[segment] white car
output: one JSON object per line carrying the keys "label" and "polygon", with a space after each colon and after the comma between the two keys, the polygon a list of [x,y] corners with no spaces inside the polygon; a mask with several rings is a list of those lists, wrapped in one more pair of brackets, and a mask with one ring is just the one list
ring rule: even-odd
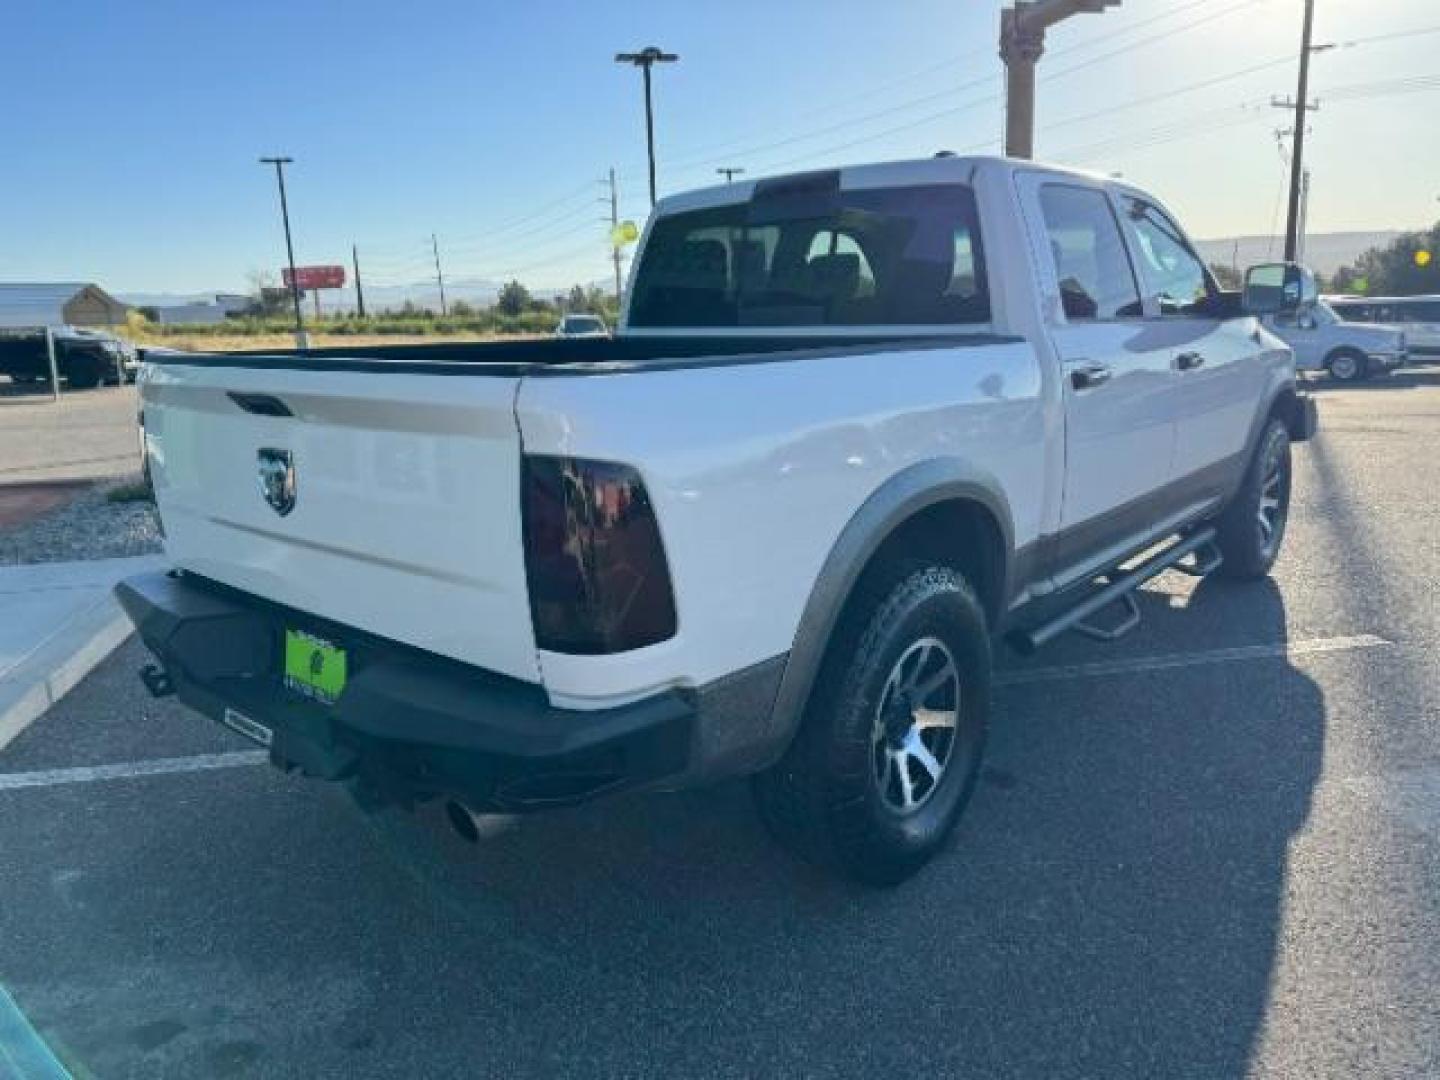
{"label": "white car", "polygon": [[1264,322],[1268,328],[1294,349],[1297,369],[1303,371],[1324,371],[1337,381],[1354,382],[1387,372],[1408,362],[1409,356],[1406,332],[1394,327],[1366,325],[1343,320],[1324,300],[1297,311],[1267,316]]}
{"label": "white car", "polygon": [[598,316],[590,314],[568,314],[563,316],[555,331],[555,336],[563,338],[578,338],[607,337],[609,332],[605,322]]}
{"label": "white car", "polygon": [[1314,403],[1297,393],[1293,354],[1256,319],[1312,300],[1314,281],[1293,265],[1255,268],[1244,297],[1220,292],[1171,213],[1146,192],[1117,180],[1001,159],[949,158],[850,168],[727,185],[664,199],[647,226],[616,337],[317,350],[269,355],[151,354],[140,378],[146,444],[171,570],[124,581],[117,594],[158,661],[143,673],[146,683],[266,746],[275,765],[325,779],[356,778],[368,804],[444,799],[456,829],[475,838],[474,813],[540,809],[637,787],[682,787],[750,774],[763,816],[778,836],[805,854],[865,882],[899,882],[938,852],[975,788],[986,731],[994,647],[1036,648],[1070,628],[1110,638],[1139,621],[1133,589],[1168,566],[1250,580],[1267,574],[1284,538],[1291,488],[1290,445],[1315,431]]}

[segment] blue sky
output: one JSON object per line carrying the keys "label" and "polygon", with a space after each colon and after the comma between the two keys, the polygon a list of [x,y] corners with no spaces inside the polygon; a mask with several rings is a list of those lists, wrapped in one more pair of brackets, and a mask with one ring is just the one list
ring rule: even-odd
{"label": "blue sky", "polygon": [[[255,270],[276,271],[284,256],[272,175],[255,162],[260,154],[291,154],[290,196],[299,262],[344,261],[355,241],[374,284],[425,279],[430,232],[438,233],[448,276],[497,278],[516,273],[538,287],[606,276],[601,177],[611,165],[621,173],[622,215],[642,219],[647,208],[639,72],[613,64],[613,52],[658,43],[683,59],[655,73],[661,193],[714,182],[716,165],[743,165],[753,174],[956,150],[997,151],[1001,124],[1000,67],[994,48],[1000,0],[850,0],[497,4],[478,2],[215,3],[160,0],[9,0],[1,13],[4,170],[0,170],[0,280],[87,279],[121,292],[242,289]],[[1264,104],[1271,94],[1293,93],[1301,0],[1126,0],[1118,11],[1080,18],[1052,33],[1040,90],[1039,156],[1123,173],[1166,198],[1197,238],[1270,231],[1282,178],[1274,131],[1286,118]],[[1317,42],[1357,43],[1316,57],[1314,92],[1325,105],[1313,121],[1312,230],[1419,227],[1440,216],[1440,138],[1433,123],[1439,103],[1440,8],[1431,0],[1319,0]]]}

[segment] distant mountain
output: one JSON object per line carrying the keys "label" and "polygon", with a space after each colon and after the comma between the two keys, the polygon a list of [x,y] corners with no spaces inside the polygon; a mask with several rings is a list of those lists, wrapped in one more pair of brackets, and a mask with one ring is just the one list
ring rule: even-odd
{"label": "distant mountain", "polygon": [[[1374,247],[1385,247],[1401,234],[1399,230],[1323,233],[1312,233],[1307,238],[1303,261],[1320,275],[1331,275],[1342,266],[1352,264],[1364,252]],[[1205,240],[1196,240],[1195,244],[1201,255],[1209,262],[1227,265],[1236,263],[1242,273],[1249,265],[1278,260],[1283,256],[1283,237],[1244,236]]]}

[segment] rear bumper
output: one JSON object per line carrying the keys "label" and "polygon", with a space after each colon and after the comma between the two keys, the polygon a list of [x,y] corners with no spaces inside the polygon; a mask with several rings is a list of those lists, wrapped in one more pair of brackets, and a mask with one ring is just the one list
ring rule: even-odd
{"label": "rear bumper", "polygon": [[[362,778],[365,791],[385,802],[409,803],[435,797],[457,798],[479,809],[527,810],[576,802],[620,789],[655,784],[695,770],[698,695],[671,690],[625,706],[591,712],[552,708],[543,689],[313,618],[192,576],[172,572],[141,575],[118,584],[115,593],[147,646],[158,658],[178,699],[210,718],[255,737],[268,729],[272,764],[324,779]],[[344,647],[349,661],[349,678],[334,705],[323,705],[290,692],[282,683],[284,629],[306,630]]]}
{"label": "rear bumper", "polygon": [[1371,364],[1388,370],[1406,365],[1409,361],[1408,351],[1385,351],[1371,352],[1367,354]]}

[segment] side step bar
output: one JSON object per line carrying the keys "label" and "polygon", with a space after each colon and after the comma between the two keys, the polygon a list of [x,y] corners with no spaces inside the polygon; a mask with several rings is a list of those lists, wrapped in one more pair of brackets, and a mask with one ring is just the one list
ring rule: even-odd
{"label": "side step bar", "polygon": [[[1220,556],[1214,545],[1216,530],[1210,527],[1198,531],[1159,552],[1137,567],[1114,579],[1076,605],[1035,628],[1018,632],[1011,637],[1011,642],[1022,654],[1030,655],[1068,629],[1076,629],[1099,640],[1113,641],[1139,624],[1139,611],[1132,594],[1143,584],[1167,569],[1175,568],[1195,576],[1204,576],[1220,566]],[[1124,603],[1126,614],[1121,623],[1113,629],[1102,629],[1086,623],[1087,619],[1116,602]],[[1196,554],[1198,562],[1192,566],[1180,566],[1181,560]]]}

